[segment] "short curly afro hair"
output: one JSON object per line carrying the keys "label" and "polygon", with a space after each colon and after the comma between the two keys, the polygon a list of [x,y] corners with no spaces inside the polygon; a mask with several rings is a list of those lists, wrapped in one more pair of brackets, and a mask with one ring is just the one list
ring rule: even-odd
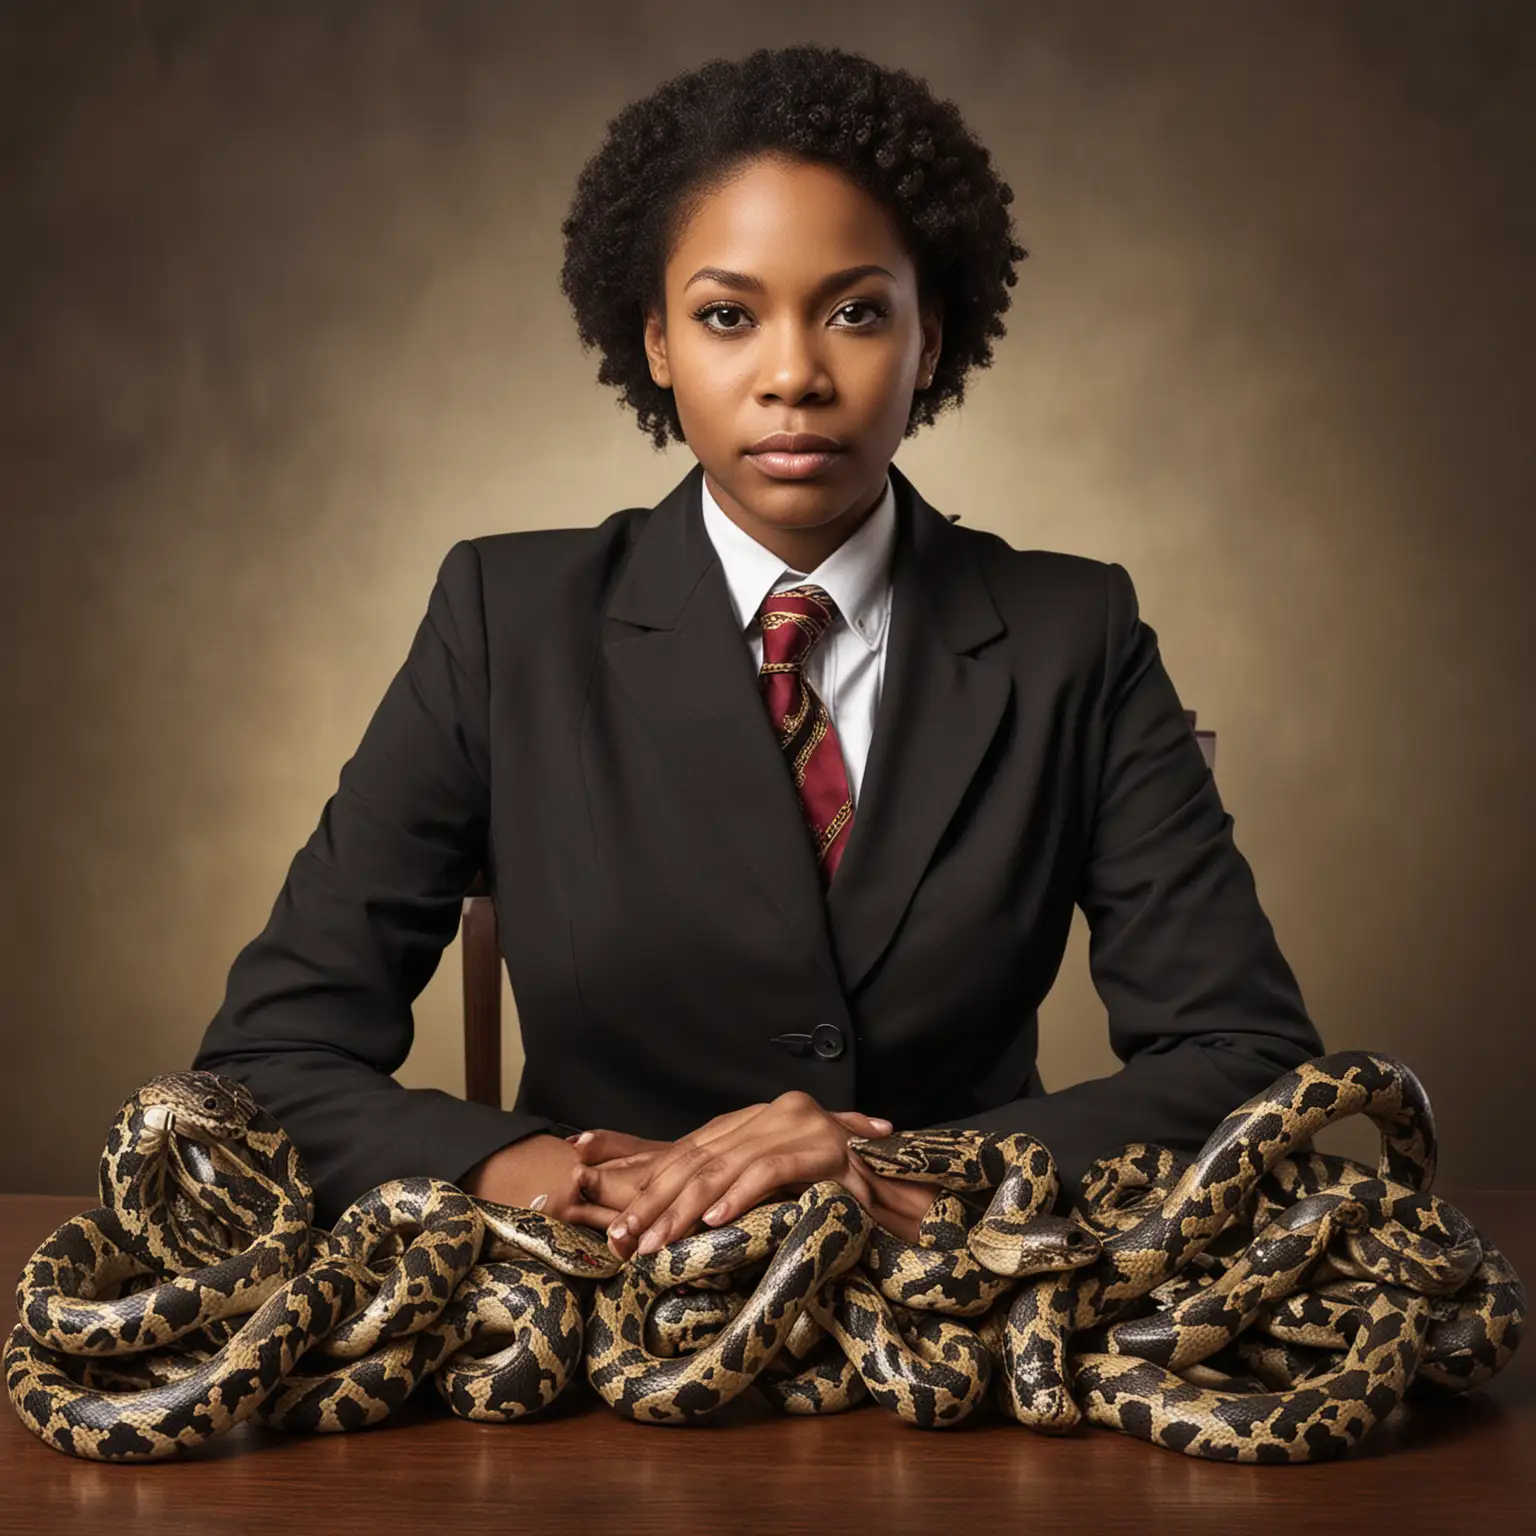
{"label": "short curly afro hair", "polygon": [[665,262],[693,207],[750,158],[773,153],[836,167],[890,210],[915,266],[922,301],[942,307],[943,347],[930,387],[915,392],[905,437],[963,398],[967,374],[990,365],[1017,276],[1014,264],[1029,254],[1013,239],[1012,190],[994,171],[988,150],[973,137],[953,102],[937,99],[920,77],[837,48],[801,44],[755,51],[735,61],[715,59],[671,79],[609,120],[605,142],[581,170],[563,230],[566,250],[559,285],[573,308],[583,349],[600,349],[599,382],[615,386],[657,448],[685,440],[672,393],[652,380],[644,347],[644,318],[649,311],[663,312]]}

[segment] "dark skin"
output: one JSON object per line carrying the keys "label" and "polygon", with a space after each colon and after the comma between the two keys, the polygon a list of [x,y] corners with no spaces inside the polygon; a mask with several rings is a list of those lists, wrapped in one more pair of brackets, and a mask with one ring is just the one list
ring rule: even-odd
{"label": "dark skin", "polygon": [[[858,528],[882,498],[889,465],[904,435],[914,391],[930,384],[941,346],[941,317],[921,301],[916,269],[885,206],[830,167],[769,155],[750,161],[695,208],[666,261],[663,312],[646,316],[644,336],[654,380],[672,391],[684,434],[723,513],[793,570],[811,573]],[[799,1091],[723,1114],[673,1143],[611,1130],[590,1131],[566,1167],[546,1136],[504,1148],[471,1174],[471,1192],[518,1203],[528,1182],[540,1188],[542,1208],[567,1220],[607,1223],[611,1249],[625,1258],[738,1216],[765,1200],[793,1195],[826,1178],[841,1183],[886,1227],[911,1242],[937,1191],[928,1186],[879,1177],[849,1147],[854,1137],[887,1135],[892,1127],[855,1111],[828,1111]],[[804,480],[776,480],[766,475],[745,453],[759,438],[776,431],[822,433],[845,446],[826,469]]]}
{"label": "dark skin", "polygon": [[[664,316],[653,311],[645,321],[645,344],[655,382],[671,390],[689,447],[703,466],[710,491],[726,516],[796,571],[811,572],[861,525],[881,499],[889,465],[904,435],[914,391],[930,382],[943,339],[940,317],[920,302],[916,269],[885,206],[831,167],[773,157],[755,159],[695,211],[666,262]],[[820,432],[846,445],[826,471],[798,482],[769,479],[744,452],[766,433]],[[760,288],[697,273],[710,267],[758,281]],[[827,285],[827,279],[860,267],[884,268]]]}

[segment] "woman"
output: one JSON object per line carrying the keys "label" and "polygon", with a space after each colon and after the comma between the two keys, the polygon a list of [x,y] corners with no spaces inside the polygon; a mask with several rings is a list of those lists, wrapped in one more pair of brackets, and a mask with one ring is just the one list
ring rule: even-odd
{"label": "woman", "polygon": [[[312,1171],[320,1220],[383,1178],[433,1172],[489,1197],[604,1229],[625,1257],[831,1177],[909,1240],[934,1192],[874,1175],[849,1148],[851,1138],[936,1124],[1032,1131],[1056,1156],[1065,1205],[1088,1161],[1133,1139],[1197,1150],[1223,1115],[1321,1047],[1123,567],[1009,544],[938,513],[890,461],[901,441],[963,399],[968,374],[989,365],[1018,260],[1003,184],[955,109],[911,75],[835,49],[799,46],[706,64],[623,109],[579,178],[561,283],[600,370],[658,446],[684,441],[698,462],[659,505],[618,511],[597,525],[461,540],[446,556],[412,647],[285,883],[265,931],[239,954],[196,1063],[244,1080],[290,1130]],[[411,1006],[456,930],[462,894],[481,868],[495,893],[526,1053],[517,1106],[505,1112],[393,1082],[412,1039]],[[1091,964],[1123,1071],[1047,1096],[1035,1070],[1036,1010],[1056,974],[1076,902],[1092,925]]]}

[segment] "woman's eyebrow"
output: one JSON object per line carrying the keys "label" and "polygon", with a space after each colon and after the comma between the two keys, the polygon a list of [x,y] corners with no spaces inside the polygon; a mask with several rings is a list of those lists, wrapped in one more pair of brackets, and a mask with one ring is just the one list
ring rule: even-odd
{"label": "woman's eyebrow", "polygon": [[[684,285],[684,290],[701,280],[712,280],[724,286],[757,293],[766,291],[762,280],[752,275],[707,265],[697,270]],[[828,275],[819,281],[814,291],[817,296],[842,287],[861,277],[879,274],[895,279],[895,274],[877,264],[862,264],[843,269]]]}

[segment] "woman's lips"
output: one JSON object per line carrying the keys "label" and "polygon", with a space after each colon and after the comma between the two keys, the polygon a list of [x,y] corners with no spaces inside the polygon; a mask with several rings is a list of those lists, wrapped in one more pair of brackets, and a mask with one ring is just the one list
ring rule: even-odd
{"label": "woman's lips", "polygon": [[766,474],[775,479],[802,479],[819,473],[840,457],[842,450],[794,453],[782,451],[766,451],[746,455]]}

